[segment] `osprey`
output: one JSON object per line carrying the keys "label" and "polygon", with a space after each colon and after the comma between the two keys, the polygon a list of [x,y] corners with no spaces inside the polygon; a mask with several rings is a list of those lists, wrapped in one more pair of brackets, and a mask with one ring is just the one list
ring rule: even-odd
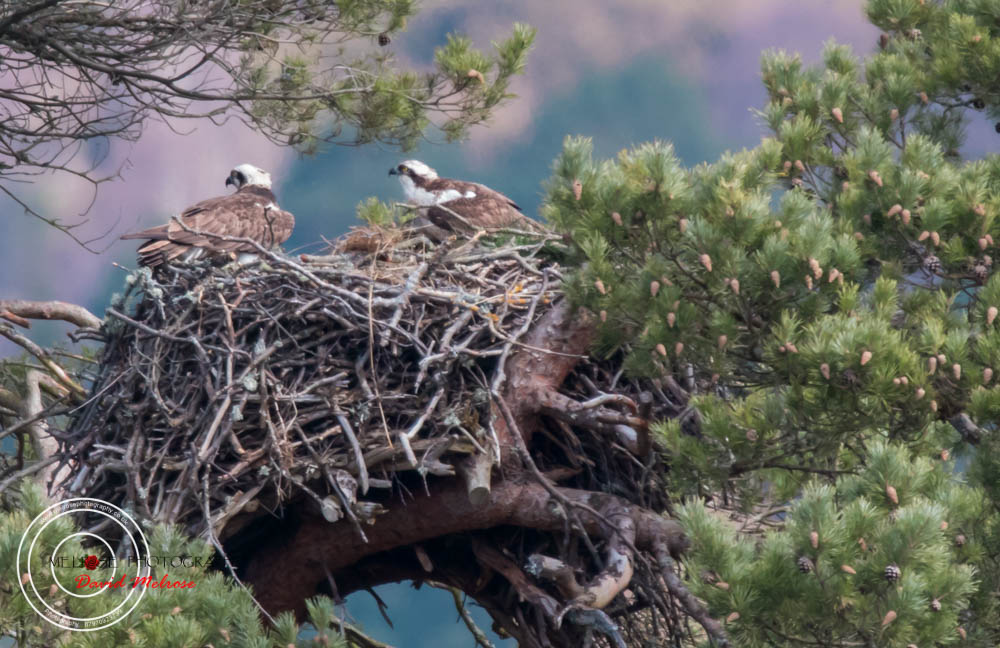
{"label": "osprey", "polygon": [[433,224],[445,229],[466,233],[481,229],[511,228],[538,231],[541,226],[521,213],[519,206],[506,196],[481,184],[439,177],[434,169],[417,160],[408,160],[389,170],[389,175],[397,175],[407,200],[419,207],[426,208],[427,217]]}
{"label": "osprey", "polygon": [[120,239],[149,239],[138,248],[138,260],[141,265],[154,268],[179,258],[185,262],[199,258],[204,254],[221,255],[238,254],[241,262],[255,258],[256,247],[247,242],[227,240],[219,237],[236,237],[253,240],[265,248],[277,246],[288,239],[294,226],[294,215],[280,209],[271,190],[271,179],[268,173],[250,164],[241,164],[232,170],[224,184],[236,186],[235,193],[202,201],[186,209],[167,224],[134,233],[123,235]]}

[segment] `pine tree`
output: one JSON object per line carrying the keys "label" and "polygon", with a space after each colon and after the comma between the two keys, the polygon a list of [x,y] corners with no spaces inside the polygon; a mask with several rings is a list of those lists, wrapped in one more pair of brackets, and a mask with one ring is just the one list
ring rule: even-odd
{"label": "pine tree", "polygon": [[[209,569],[214,551],[207,543],[189,538],[166,526],[154,526],[148,534],[152,556],[187,557],[176,565],[152,568],[155,581],[168,572],[171,579],[194,583],[195,587],[184,589],[148,589],[135,609],[120,621],[97,632],[65,631],[41,619],[21,592],[18,581],[23,578],[16,570],[18,548],[31,520],[50,504],[36,487],[28,482],[11,508],[0,515],[0,635],[13,637],[18,648],[46,648],[57,645],[73,648],[96,648],[100,646],[144,646],[162,648],[189,646],[203,646],[253,648],[281,648],[315,646],[344,646],[343,631],[355,632],[337,617],[332,600],[319,596],[307,603],[311,628],[305,633],[289,613],[279,615],[271,628],[265,629],[258,609],[249,591],[221,573]],[[129,594],[127,588],[103,596],[88,598],[50,595],[47,600],[61,612],[79,618],[98,616],[106,613]],[[61,541],[76,531],[68,521],[56,520],[46,532],[33,555],[31,575],[46,574],[43,563]],[[59,555],[87,555],[79,535],[60,547]],[[109,580],[113,569],[103,566],[87,572],[93,580]],[[55,583],[35,578],[35,586],[43,590],[56,587]],[[64,585],[72,591],[74,583],[65,581]],[[75,570],[60,570],[52,573],[70,572],[78,576]]]}
{"label": "pine tree", "polygon": [[[740,646],[994,646],[1000,643],[1000,615],[995,594],[1000,586],[1000,443],[994,434],[1000,410],[1000,279],[994,268],[1000,229],[1000,158],[961,160],[963,126],[975,110],[1000,119],[995,73],[1000,67],[1000,0],[936,3],[919,0],[871,0],[867,14],[884,31],[874,52],[861,60],[843,45],[827,44],[822,65],[810,68],[786,52],[766,52],[760,66],[769,101],[758,114],[770,133],[755,149],[726,154],[716,163],[685,169],[669,144],[654,141],[622,152],[613,160],[595,161],[589,139],[569,138],[548,182],[544,216],[570,244],[566,289],[577,305],[593,313],[598,331],[594,354],[624,358],[626,372],[656,381],[658,397],[674,406],[676,417],[658,424],[655,431],[670,464],[669,489],[692,542],[682,570],[687,584]],[[372,202],[361,210],[373,221],[385,220],[385,208]],[[170,623],[166,601],[149,612],[159,624]],[[28,617],[11,606],[19,632],[31,632]],[[7,548],[18,527],[9,521],[2,546]]]}
{"label": "pine tree", "polygon": [[[600,316],[597,354],[624,354],[628,371],[660,379],[678,415],[658,428],[671,463],[672,496],[688,499],[682,510],[695,547],[687,565],[687,581],[744,645],[927,645],[962,641],[989,647],[1000,641],[996,588],[998,469],[993,435],[1000,399],[994,373],[1000,358],[1000,280],[994,270],[1000,201],[1000,157],[963,161],[959,153],[970,109],[998,115],[995,72],[1000,62],[996,29],[1000,2],[925,3],[921,0],[871,0],[866,11],[885,32],[875,53],[862,60],[835,42],[826,46],[821,67],[808,68],[787,52],[765,52],[760,68],[770,100],[758,114],[771,133],[758,147],[686,170],[667,143],[654,142],[623,151],[614,160],[594,161],[589,139],[569,138],[549,180],[545,216],[570,235],[579,269],[567,284],[577,304]],[[723,522],[699,501],[739,519],[736,527]],[[950,457],[960,456],[963,471],[956,474]]]}
{"label": "pine tree", "polygon": [[976,527],[989,506],[983,492],[951,480],[952,464],[927,458],[915,458],[899,446],[877,441],[866,446],[866,465],[858,474],[841,476],[833,485],[816,482],[807,485],[799,498],[780,509],[770,509],[765,520],[781,528],[757,543],[740,528],[695,499],[681,508],[680,516],[698,549],[685,566],[689,574],[716,574],[716,582],[693,578],[691,586],[708,604],[717,618],[740,616],[728,628],[737,645],[745,646],[841,645],[860,640],[865,645],[893,646],[947,644],[956,640],[976,585],[975,571],[963,549],[954,545],[955,529]]}

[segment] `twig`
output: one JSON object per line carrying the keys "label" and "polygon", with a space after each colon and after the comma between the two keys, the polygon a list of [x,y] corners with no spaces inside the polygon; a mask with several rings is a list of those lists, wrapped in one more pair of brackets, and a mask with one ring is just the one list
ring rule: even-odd
{"label": "twig", "polygon": [[655,551],[657,560],[665,583],[672,596],[681,603],[687,614],[701,625],[714,644],[722,648],[726,648],[731,645],[727,635],[721,624],[709,615],[707,611],[686,587],[674,571],[675,564],[666,547],[658,546]]}
{"label": "twig", "polygon": [[463,621],[475,640],[476,644],[484,648],[495,648],[493,644],[475,622],[467,610],[463,600],[463,593],[458,588],[450,586],[443,587],[451,592],[454,604],[456,609]]}

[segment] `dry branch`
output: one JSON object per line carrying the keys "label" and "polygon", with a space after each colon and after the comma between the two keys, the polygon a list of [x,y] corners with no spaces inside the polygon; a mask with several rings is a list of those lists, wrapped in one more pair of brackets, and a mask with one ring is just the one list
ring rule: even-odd
{"label": "dry branch", "polygon": [[456,609],[469,631],[473,636],[477,644],[483,648],[495,648],[494,645],[485,634],[476,624],[469,613],[464,603],[461,590],[455,587],[445,587],[451,592]]}
{"label": "dry branch", "polygon": [[[106,171],[105,159],[87,154],[89,144],[114,139],[137,141],[150,117],[178,130],[184,120],[207,119],[218,125],[236,118],[278,145],[315,149],[322,141],[354,145],[375,141],[404,146],[419,138],[431,114],[442,120],[435,123],[462,129],[483,122],[508,95],[502,92],[511,73],[510,63],[490,62],[487,85],[463,83],[444,65],[417,75],[397,70],[391,56],[376,44],[401,27],[413,9],[406,4],[370,2],[344,8],[336,3],[281,0],[205,1],[192,5],[165,0],[38,0],[18,0],[0,4],[0,71],[6,81],[0,99],[0,192],[16,201],[32,215],[69,234],[85,247],[92,243],[72,233],[83,223],[65,223],[41,214],[20,198],[17,183],[52,170],[97,185],[117,175]],[[387,106],[387,96],[399,106]]]}
{"label": "dry branch", "polygon": [[492,453],[481,452],[458,461],[457,468],[459,473],[465,482],[469,499],[473,505],[481,505],[485,503],[489,495],[491,487],[492,459]]}
{"label": "dry branch", "polygon": [[29,319],[54,320],[62,320],[76,325],[81,328],[100,328],[102,320],[91,313],[85,308],[75,304],[59,301],[0,300],[0,317],[26,327],[30,327]]}
{"label": "dry branch", "polygon": [[[666,590],[660,551],[677,557],[688,543],[679,526],[662,515],[668,505],[663,466],[648,433],[648,420],[679,413],[656,386],[622,376],[620,355],[599,363],[586,355],[593,332],[591,316],[573,309],[559,291],[560,270],[545,242],[499,248],[488,238],[418,250],[396,236],[380,236],[372,248],[337,247],[325,255],[296,260],[266,252],[259,266],[188,265],[132,274],[123,301],[112,306],[102,330],[106,340],[97,377],[66,431],[59,430],[62,489],[115,502],[154,520],[177,524],[211,539],[229,554],[268,612],[304,611],[304,600],[336,581],[341,596],[390,576],[381,572],[366,583],[357,565],[405,550],[405,560],[388,560],[396,575],[443,582],[476,597],[524,645],[570,647],[598,632],[614,645],[640,633],[628,611],[638,605],[655,626],[679,636],[675,599],[691,604],[672,580]],[[544,555],[549,567],[529,573],[531,555]],[[451,542],[465,550],[441,551],[438,544]],[[691,608],[691,615],[708,624],[704,610]],[[470,564],[484,573],[469,579]],[[275,526],[272,515],[289,521]]]}

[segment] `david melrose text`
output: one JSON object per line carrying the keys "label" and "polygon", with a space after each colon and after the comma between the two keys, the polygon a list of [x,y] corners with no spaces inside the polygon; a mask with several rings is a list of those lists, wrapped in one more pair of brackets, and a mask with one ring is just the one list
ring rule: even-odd
{"label": "david melrose text", "polygon": [[158,582],[152,576],[136,577],[129,582],[127,574],[123,573],[116,581],[105,581],[93,580],[87,574],[82,574],[76,577],[76,588],[104,588],[141,587],[166,589],[179,588],[195,588],[195,582],[179,580],[169,581],[169,574],[165,573]]}

